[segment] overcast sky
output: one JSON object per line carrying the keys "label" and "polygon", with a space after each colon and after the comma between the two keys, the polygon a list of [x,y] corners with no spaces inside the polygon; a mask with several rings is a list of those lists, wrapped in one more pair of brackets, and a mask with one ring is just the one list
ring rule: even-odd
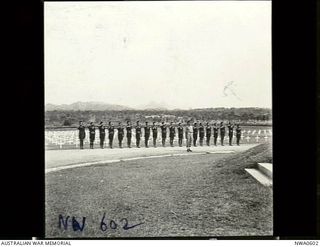
{"label": "overcast sky", "polygon": [[271,1],[185,1],[126,2],[45,2],[45,103],[68,104],[78,101],[98,101],[135,107],[155,102],[165,105],[170,108],[228,107],[271,107]]}

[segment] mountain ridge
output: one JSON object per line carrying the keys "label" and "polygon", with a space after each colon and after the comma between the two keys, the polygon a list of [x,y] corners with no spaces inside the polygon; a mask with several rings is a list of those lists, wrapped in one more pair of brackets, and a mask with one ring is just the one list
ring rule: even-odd
{"label": "mountain ridge", "polygon": [[133,108],[121,105],[105,103],[103,102],[93,101],[85,102],[80,101],[69,104],[55,104],[47,103],[45,106],[45,111],[55,111],[53,110],[60,111],[81,111],[94,110],[98,111],[109,110],[117,110],[115,111],[124,110],[133,110]]}
{"label": "mountain ridge", "polygon": [[258,109],[271,110],[271,108],[265,107],[208,107],[204,108],[182,109],[178,108],[170,109],[169,106],[162,102],[159,103],[155,102],[151,102],[147,104],[134,107],[129,107],[124,105],[112,104],[96,101],[90,101],[86,102],[79,101],[69,104],[55,104],[49,103],[45,104],[45,111],[118,111],[131,110],[135,110],[140,111],[138,110],[161,111],[187,111],[191,110],[196,111],[211,110],[234,109]]}

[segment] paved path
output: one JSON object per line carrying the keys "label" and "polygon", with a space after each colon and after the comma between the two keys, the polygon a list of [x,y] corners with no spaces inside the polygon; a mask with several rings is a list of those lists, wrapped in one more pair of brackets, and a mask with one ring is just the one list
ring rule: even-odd
{"label": "paved path", "polygon": [[72,168],[79,164],[90,165],[89,163],[99,162],[104,161],[117,161],[135,158],[146,158],[151,156],[158,157],[170,155],[191,155],[207,153],[207,152],[220,153],[239,152],[244,151],[258,144],[245,144],[247,145],[235,146],[214,146],[192,147],[193,153],[187,153],[185,147],[159,147],[155,148],[151,147],[147,148],[127,148],[119,149],[121,148],[109,149],[89,149],[79,150],[81,149],[73,150],[45,150],[45,162],[46,172],[59,169],[58,170],[69,167]]}

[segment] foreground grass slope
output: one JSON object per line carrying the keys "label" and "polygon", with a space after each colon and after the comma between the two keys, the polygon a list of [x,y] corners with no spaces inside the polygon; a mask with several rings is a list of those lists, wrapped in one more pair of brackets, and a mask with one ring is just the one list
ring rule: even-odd
{"label": "foreground grass slope", "polygon": [[[270,162],[272,158],[271,148],[270,144],[265,143],[241,153],[231,154],[209,154],[193,156],[170,157],[148,160],[140,160],[111,164],[104,166],[79,168],[46,174],[46,237],[159,237],[182,236],[221,236],[272,235],[272,189],[264,187],[258,183],[244,171],[244,168],[251,167],[257,162]],[[58,214],[73,216],[79,219],[86,216],[86,223],[83,231],[64,230],[58,228]],[[114,220],[118,225],[117,229],[109,229],[101,231],[100,227],[101,217],[106,214],[105,222],[109,224],[110,220]],[[143,222],[143,224],[128,230],[122,229],[123,223],[119,221],[124,217],[128,219],[130,225]]]}

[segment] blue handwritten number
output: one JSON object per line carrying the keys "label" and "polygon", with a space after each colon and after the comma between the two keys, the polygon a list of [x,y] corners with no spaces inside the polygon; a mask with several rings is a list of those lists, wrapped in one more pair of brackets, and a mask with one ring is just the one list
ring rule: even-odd
{"label": "blue handwritten number", "polygon": [[116,229],[117,227],[117,225],[115,221],[111,220],[110,223],[111,230],[112,229]]}
{"label": "blue handwritten number", "polygon": [[104,221],[105,217],[105,213],[104,212],[102,219],[101,218],[100,228],[102,231],[106,231],[107,229],[107,225]]}
{"label": "blue handwritten number", "polygon": [[125,218],[124,218],[120,220],[120,222],[124,221],[125,223],[123,227],[124,230],[128,230],[142,224],[144,223],[140,223],[135,225],[129,226],[128,224],[128,220]]}

